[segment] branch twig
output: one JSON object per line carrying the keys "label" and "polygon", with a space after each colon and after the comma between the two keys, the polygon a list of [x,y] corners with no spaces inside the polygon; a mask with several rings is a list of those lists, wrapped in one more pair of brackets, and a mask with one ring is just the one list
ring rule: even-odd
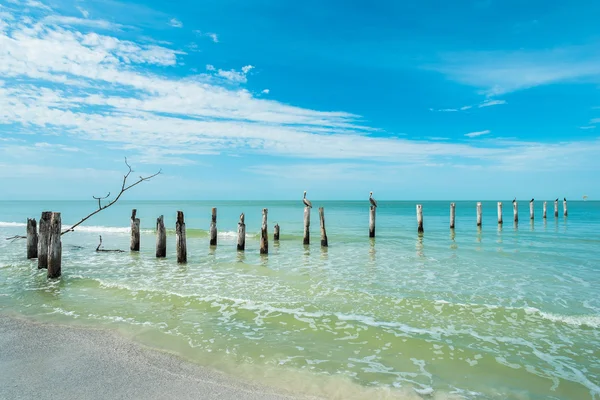
{"label": "branch twig", "polygon": [[128,168],[128,172],[124,175],[121,189],[118,195],[111,201],[107,204],[103,206],[101,204],[101,200],[108,198],[110,196],[110,192],[106,197],[92,197],[98,201],[98,209],[91,213],[69,228],[61,233],[62,236],[66,233],[74,231],[74,228],[78,226],[94,215],[107,208],[111,206],[119,200],[123,193],[137,185],[143,182],[151,179],[162,173],[162,170],[160,170],[156,173],[152,175],[145,177],[140,176],[137,181],[127,186],[127,180],[133,170],[127,161],[127,158],[125,158],[125,163]]}
{"label": "branch twig", "polygon": [[26,236],[16,235],[15,236],[4,239],[6,240],[10,240],[14,241],[20,239],[24,239],[28,238]]}
{"label": "branch twig", "polygon": [[100,240],[99,244],[96,249],[96,252],[125,252],[122,250],[109,250],[101,249],[102,243],[102,237],[100,234],[99,238]]}

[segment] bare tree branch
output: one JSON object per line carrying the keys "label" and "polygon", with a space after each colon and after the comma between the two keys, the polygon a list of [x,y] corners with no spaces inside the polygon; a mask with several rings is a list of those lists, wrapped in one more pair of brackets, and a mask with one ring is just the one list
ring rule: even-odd
{"label": "bare tree branch", "polygon": [[78,226],[94,215],[116,203],[120,198],[124,192],[145,181],[147,181],[161,174],[162,170],[160,170],[156,173],[152,175],[145,177],[140,176],[139,180],[127,186],[127,180],[133,170],[125,157],[125,163],[128,168],[128,172],[124,175],[121,189],[117,196],[111,201],[107,204],[103,206],[101,204],[101,200],[105,199],[110,196],[110,192],[107,196],[99,198],[98,196],[93,198],[98,200],[98,209],[91,213],[69,228],[61,233],[62,236],[66,233],[71,232]]}
{"label": "bare tree branch", "polygon": [[15,236],[4,239],[6,240],[10,240],[14,241],[20,239],[25,239],[28,237],[24,236],[16,235]]}

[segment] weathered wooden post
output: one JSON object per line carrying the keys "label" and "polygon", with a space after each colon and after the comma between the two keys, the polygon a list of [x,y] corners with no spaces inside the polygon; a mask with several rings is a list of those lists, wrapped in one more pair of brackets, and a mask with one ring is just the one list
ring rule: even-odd
{"label": "weathered wooden post", "polygon": [[424,232],[423,225],[423,217],[422,206],[421,204],[417,204],[416,207],[417,217],[418,229],[418,233],[422,233]]}
{"label": "weathered wooden post", "polygon": [[131,228],[130,251],[140,251],[140,219],[136,218],[137,210],[133,208],[131,218]]}
{"label": "weathered wooden post", "polygon": [[547,203],[545,200],[543,203],[543,219],[547,219]]}
{"label": "weathered wooden post", "polygon": [[567,205],[567,201],[566,198],[564,198],[563,203],[563,213],[564,217],[567,217],[568,215]]}
{"label": "weathered wooden post", "polygon": [[37,224],[36,219],[31,219],[27,218],[27,259],[32,259],[37,258],[38,254],[38,243]]}
{"label": "weathered wooden post", "polygon": [[279,241],[280,233],[280,227],[277,223],[274,227],[274,241]]}
{"label": "weathered wooden post", "polygon": [[52,279],[59,278],[61,275],[61,261],[62,255],[61,232],[61,213],[53,212],[51,216],[50,225],[50,236],[48,252],[47,278]]}
{"label": "weathered wooden post", "polygon": [[166,257],[166,231],[164,225],[164,218],[162,215],[157,219],[156,228],[156,258],[162,258]]}
{"label": "weathered wooden post", "polygon": [[186,233],[186,229],[184,219],[184,213],[181,211],[177,211],[176,230],[176,241],[177,263],[187,263],[187,256]]}
{"label": "weathered wooden post", "polygon": [[260,254],[268,254],[268,240],[267,219],[268,209],[264,208],[262,211],[262,224],[261,229],[260,250]]}
{"label": "weathered wooden post", "polygon": [[[321,231],[321,246],[324,247],[328,247],[328,241],[326,232],[324,215],[324,211],[323,207],[320,207],[319,210],[320,225]],[[374,232],[374,225],[373,227],[373,234]],[[373,205],[371,208],[374,209]],[[374,236],[369,236],[372,237]]]}
{"label": "weathered wooden post", "polygon": [[375,237],[376,216],[376,207],[372,205],[370,206],[369,223],[369,237],[371,238]]}
{"label": "weathered wooden post", "polygon": [[237,250],[240,251],[244,251],[245,249],[246,230],[245,221],[245,216],[243,212],[240,216],[240,219],[238,223],[238,231],[237,246]]}
{"label": "weathered wooden post", "polygon": [[217,229],[216,225],[217,221],[217,208],[212,208],[212,213],[210,227],[210,246],[216,246],[217,244]]}
{"label": "weathered wooden post", "polygon": [[513,206],[514,222],[517,223],[518,223],[518,202],[514,200],[513,202]]}
{"label": "weathered wooden post", "polygon": [[455,210],[456,206],[455,203],[450,203],[450,229],[454,229],[455,227]]}
{"label": "weathered wooden post", "polygon": [[534,201],[533,198],[530,202],[530,220],[534,220]]}
{"label": "weathered wooden post", "polygon": [[497,205],[498,223],[500,225],[504,224],[503,223],[503,214],[502,210],[503,204],[502,202],[498,202]]}
{"label": "weathered wooden post", "polygon": [[304,209],[304,231],[303,244],[305,245],[309,245],[310,243],[310,207],[306,206]]}
{"label": "weathered wooden post", "polygon": [[46,211],[41,214],[39,227],[38,248],[38,269],[44,269],[48,267],[48,256],[50,241],[50,225],[52,214],[52,212]]}
{"label": "weathered wooden post", "polygon": [[558,218],[558,200],[557,198],[554,202],[554,214],[555,218]]}
{"label": "weathered wooden post", "polygon": [[476,206],[477,214],[477,226],[480,227],[482,226],[482,203],[480,202],[478,202]]}

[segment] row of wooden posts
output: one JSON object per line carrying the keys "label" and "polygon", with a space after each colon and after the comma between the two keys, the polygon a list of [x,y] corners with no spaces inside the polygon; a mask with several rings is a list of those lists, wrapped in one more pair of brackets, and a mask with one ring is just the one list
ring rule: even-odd
{"label": "row of wooden posts", "polygon": [[[38,258],[38,269],[48,268],[47,274],[49,278],[58,278],[61,274],[61,214],[56,212],[42,212],[38,232],[35,219],[27,219],[27,259]],[[186,230],[183,211],[177,211],[176,228],[176,250],[178,263],[187,263],[187,258]],[[166,258],[166,230],[164,224],[164,218],[162,214],[157,220],[156,227],[156,258]],[[131,217],[131,232],[130,251],[140,251],[140,220],[137,216],[137,210],[133,209]],[[267,221],[268,209],[264,208],[262,212],[262,220],[260,242],[260,254],[268,255],[268,236]],[[246,237],[245,216],[242,212],[238,225],[237,250],[244,251]],[[217,208],[212,208],[211,221],[209,230],[210,240],[210,246],[217,246]],[[310,209],[307,205],[304,209],[304,226],[303,245],[310,245]],[[320,206],[319,213],[321,236],[321,247],[328,247],[328,241],[325,225],[324,209]],[[376,206],[371,206],[369,216],[369,237],[375,237]],[[416,204],[417,220],[417,229],[420,234],[424,232],[423,219],[423,208],[421,204]],[[455,229],[455,203],[450,203],[450,228]],[[482,226],[482,203],[478,202],[476,206],[477,216],[477,226]],[[503,224],[502,202],[497,202],[498,224]],[[513,201],[513,215],[515,224],[519,221],[517,201]],[[274,227],[274,241],[279,241],[280,228],[277,223]],[[534,204],[533,199],[530,203],[530,220],[534,219]],[[543,219],[547,218],[547,202],[543,202]],[[563,216],[568,216],[566,199],[563,203]],[[558,217],[558,201],[554,201],[554,216]]]}

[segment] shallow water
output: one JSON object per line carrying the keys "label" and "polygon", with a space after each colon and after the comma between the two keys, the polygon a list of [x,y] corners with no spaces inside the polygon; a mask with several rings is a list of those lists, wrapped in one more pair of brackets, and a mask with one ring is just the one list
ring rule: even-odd
{"label": "shallow water", "polygon": [[[528,201],[520,204],[520,225],[513,226],[510,201],[505,201],[504,226],[498,229],[495,202],[483,202],[483,228],[476,228],[475,202],[457,202],[455,232],[448,230],[449,202],[423,202],[425,235],[416,235],[415,202],[381,202],[377,212],[377,239],[368,239],[368,202],[313,202],[315,207],[324,206],[330,248],[320,248],[317,210],[313,208],[310,246],[302,246],[302,204],[298,202],[121,202],[90,219],[85,227],[63,236],[63,278],[48,282],[35,261],[25,260],[25,241],[0,241],[0,310],[52,321],[114,328],[147,344],[173,351],[191,360],[252,378],[334,398],[423,397],[558,399],[600,398],[600,202],[569,202],[569,218],[553,217],[553,201],[548,202],[548,220],[541,219],[542,202],[536,202],[536,219],[530,223]],[[24,233],[26,217],[37,217],[45,209],[62,212],[64,227],[75,222],[95,206],[89,202],[0,202],[0,238]],[[165,214],[165,224],[173,229],[177,209],[185,211],[188,234],[188,265],[176,265],[174,229],[169,231],[167,260],[154,259],[154,227],[157,215]],[[142,227],[141,253],[95,253],[99,234],[106,248],[129,249],[128,223],[132,208],[137,208]],[[261,208],[269,208],[270,252],[267,257],[258,255]],[[248,236],[246,253],[235,251],[237,221],[240,213],[245,212]],[[212,205],[218,207],[219,245],[210,250],[207,233]],[[272,242],[272,226],[281,225],[281,242]]]}

